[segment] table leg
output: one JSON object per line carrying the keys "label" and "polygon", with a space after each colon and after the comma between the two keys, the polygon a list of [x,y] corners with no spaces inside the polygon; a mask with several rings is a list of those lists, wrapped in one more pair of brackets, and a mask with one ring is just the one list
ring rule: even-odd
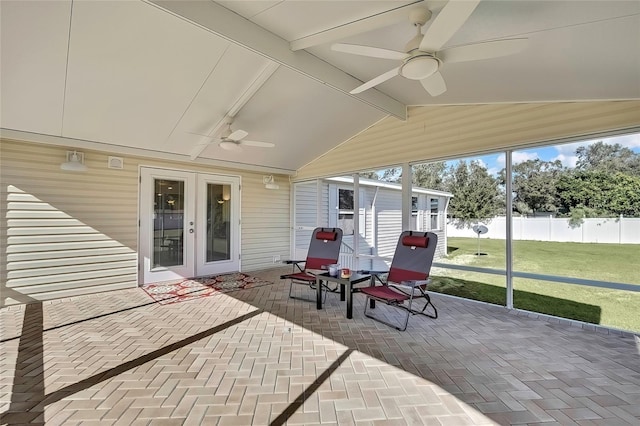
{"label": "table leg", "polygon": [[345,286],[344,284],[340,284],[340,301],[345,301]]}
{"label": "table leg", "polygon": [[316,277],[316,299],[317,309],[322,309],[322,280],[318,277]]}
{"label": "table leg", "polygon": [[352,290],[350,281],[348,285],[347,283],[343,288],[346,287],[347,311],[347,319],[352,319],[352,297],[353,293]]}
{"label": "table leg", "polygon": [[[373,309],[375,308],[375,301],[373,298],[369,298],[369,300],[370,308]],[[370,286],[375,286],[375,276],[372,275],[370,281]]]}

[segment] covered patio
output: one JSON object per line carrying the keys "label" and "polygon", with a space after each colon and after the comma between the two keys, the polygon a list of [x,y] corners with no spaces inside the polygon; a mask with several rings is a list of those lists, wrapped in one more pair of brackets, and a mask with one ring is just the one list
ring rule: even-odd
{"label": "covered patio", "polygon": [[[353,268],[364,268],[363,261],[386,255],[384,238],[359,238],[359,231],[396,241],[396,233],[420,224],[426,231],[444,227],[449,193],[423,187],[423,198],[411,192],[412,167],[487,153],[504,153],[506,177],[515,150],[640,133],[640,1],[296,1],[0,1],[2,38],[0,140],[0,424],[192,424],[201,425],[360,424],[470,424],[638,424],[640,420],[640,341],[630,332],[517,310],[507,295],[506,308],[433,293],[439,319],[413,317],[403,333],[363,317],[363,297],[355,297],[354,319],[346,320],[344,303],[331,293],[322,311],[314,303],[289,299],[280,261],[306,253],[309,229],[353,222]],[[143,287],[165,280],[241,272],[269,281],[268,285],[167,304],[154,301]],[[404,171],[395,188],[396,198],[366,194],[365,178],[390,167]],[[421,79],[405,64],[432,65]],[[352,191],[351,204],[341,207],[340,190]],[[585,281],[614,280],[599,276],[569,278]],[[500,268],[512,285],[512,264]],[[409,58],[404,46],[419,39]],[[344,50],[350,44],[360,46],[354,56]],[[618,289],[639,283],[627,277]]]}
{"label": "covered patio", "polygon": [[[2,329],[2,399],[0,403],[2,424],[205,424],[209,425],[350,424],[368,425],[435,424],[549,424],[612,425],[637,424],[640,414],[640,358],[636,336],[604,329],[586,329],[564,320],[525,315],[500,307],[433,294],[440,316],[437,320],[414,316],[403,334],[362,316],[363,298],[356,295],[353,321],[345,318],[344,304],[336,294],[329,294],[324,310],[316,310],[315,304],[287,298],[287,284],[277,278],[283,271],[278,268],[251,273],[274,284],[164,305],[154,302],[140,287],[11,307],[0,310]],[[297,286],[296,291],[311,296],[310,290]]]}

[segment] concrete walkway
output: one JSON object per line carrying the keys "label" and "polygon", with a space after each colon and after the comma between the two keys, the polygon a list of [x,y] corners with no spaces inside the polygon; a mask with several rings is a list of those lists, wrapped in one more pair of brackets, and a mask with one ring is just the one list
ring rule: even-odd
{"label": "concrete walkway", "polygon": [[[0,424],[110,424],[279,425],[283,424],[398,425],[481,425],[485,424],[640,425],[640,345],[633,336],[600,332],[516,315],[502,308],[432,295],[441,318],[412,317],[406,332],[399,332],[363,316],[363,296],[355,295],[354,320],[345,319],[345,305],[336,294],[328,294],[325,310],[316,311],[315,304],[287,298],[288,285],[278,279],[281,270],[271,270],[253,274],[275,282],[271,285],[167,305],[156,304],[140,288],[1,309]],[[296,285],[297,295],[313,297],[311,290]],[[386,306],[379,306],[375,311],[394,316]]]}

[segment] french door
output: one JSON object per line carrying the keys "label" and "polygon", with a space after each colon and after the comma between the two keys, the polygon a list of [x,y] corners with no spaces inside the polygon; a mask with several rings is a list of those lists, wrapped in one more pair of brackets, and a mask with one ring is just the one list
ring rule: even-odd
{"label": "french door", "polygon": [[240,269],[240,219],[240,177],[230,176],[142,167],[140,191],[140,228],[141,284],[236,271]]}

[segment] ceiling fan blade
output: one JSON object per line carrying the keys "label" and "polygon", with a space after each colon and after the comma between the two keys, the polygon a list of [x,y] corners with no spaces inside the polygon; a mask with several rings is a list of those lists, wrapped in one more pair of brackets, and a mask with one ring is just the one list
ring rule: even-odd
{"label": "ceiling fan blade", "polygon": [[437,96],[443,93],[447,90],[446,85],[442,76],[437,70],[435,73],[428,77],[420,81],[425,90],[432,96]]}
{"label": "ceiling fan blade", "polygon": [[245,140],[244,140],[240,143],[243,145],[251,146],[256,147],[270,148],[275,147],[275,143],[257,141]]}
{"label": "ceiling fan blade", "polygon": [[442,47],[466,21],[478,5],[481,0],[471,0],[465,1],[449,0],[425,32],[424,36],[420,44],[419,49],[426,52],[435,52],[441,49]]}
{"label": "ceiling fan blade", "polygon": [[400,66],[393,69],[383,74],[382,74],[350,91],[350,94],[355,94],[360,93],[368,89],[384,82],[390,79],[399,74]]}
{"label": "ceiling fan blade", "polygon": [[248,132],[247,132],[243,130],[235,130],[237,131],[233,131],[227,138],[233,140],[238,141],[242,139],[248,135]]}
{"label": "ceiling fan blade", "polygon": [[229,151],[239,152],[243,150],[242,149],[239,143],[231,140],[224,140],[218,144],[223,149]]}
{"label": "ceiling fan blade", "polygon": [[376,58],[398,60],[402,60],[410,56],[406,53],[380,48],[361,45],[338,43],[336,43],[331,46],[332,50],[340,52]]}
{"label": "ceiling fan blade", "polygon": [[528,43],[528,39],[524,38],[500,40],[479,43],[463,46],[455,47],[438,52],[437,56],[445,63],[450,63],[471,61],[487,59],[515,54],[520,52],[525,49]]}

